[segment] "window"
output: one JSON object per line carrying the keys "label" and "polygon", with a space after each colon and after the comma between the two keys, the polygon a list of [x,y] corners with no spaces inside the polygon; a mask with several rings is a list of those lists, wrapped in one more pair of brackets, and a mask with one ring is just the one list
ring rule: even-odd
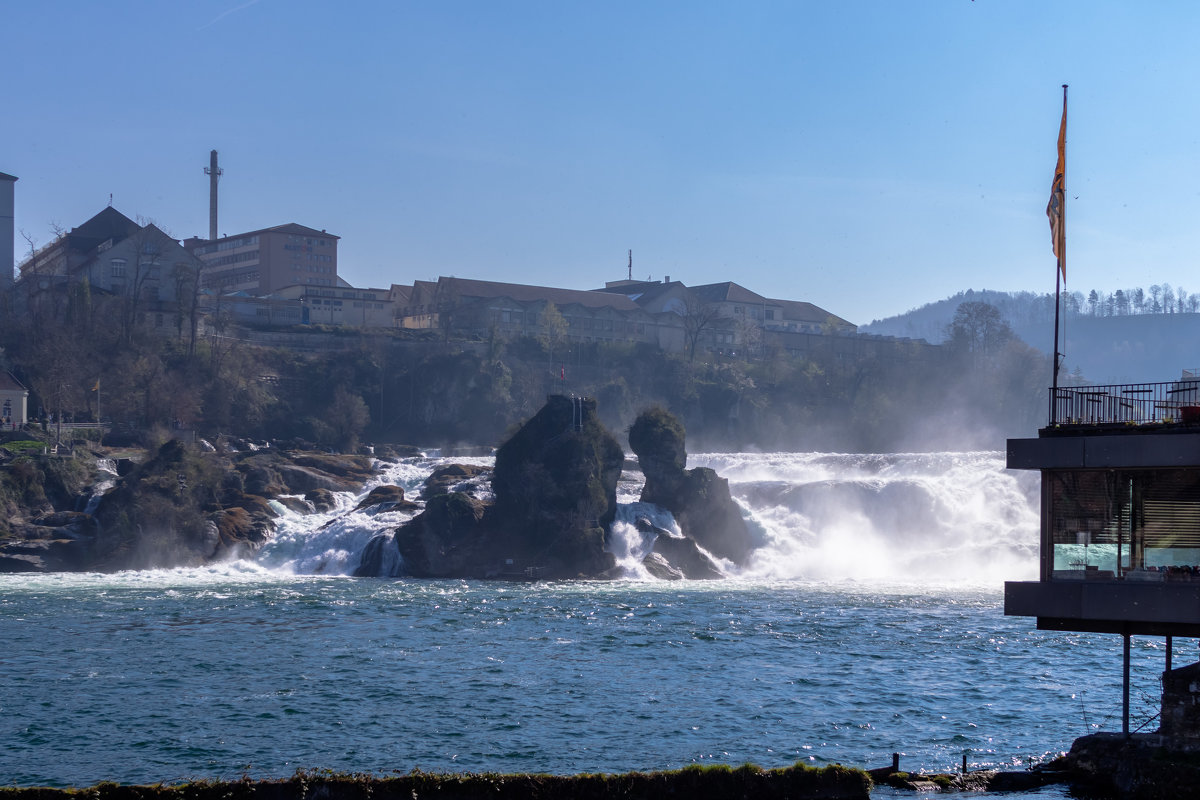
{"label": "window", "polygon": [[110,260],[111,273],[111,277],[116,278],[121,278],[125,277],[127,263],[126,259],[115,258]]}

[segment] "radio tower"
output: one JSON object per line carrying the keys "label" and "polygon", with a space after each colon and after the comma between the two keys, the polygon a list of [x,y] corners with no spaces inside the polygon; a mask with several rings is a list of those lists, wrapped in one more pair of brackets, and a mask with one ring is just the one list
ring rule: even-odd
{"label": "radio tower", "polygon": [[210,208],[209,241],[215,241],[218,237],[217,215],[218,201],[218,181],[223,172],[218,166],[218,155],[215,149],[210,152],[210,166],[204,169],[205,174],[210,175]]}

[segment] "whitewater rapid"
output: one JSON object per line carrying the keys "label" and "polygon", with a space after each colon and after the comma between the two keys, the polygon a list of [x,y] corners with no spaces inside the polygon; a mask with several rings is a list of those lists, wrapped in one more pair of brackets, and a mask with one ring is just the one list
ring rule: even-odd
{"label": "whitewater rapid", "polygon": [[[839,580],[936,584],[992,584],[1037,576],[1037,476],[1005,470],[1002,452],[949,452],[876,454],[789,453],[713,453],[689,455],[688,467],[709,466],[729,481],[731,492],[761,544],[745,566],[714,559],[728,578],[755,580]],[[450,463],[492,464],[487,458],[455,459],[432,457],[380,463],[381,471],[360,493],[340,493],[335,510],[305,515],[280,508],[276,537],[252,558],[261,568],[305,575],[344,575],[353,573],[369,540],[389,533],[417,512],[407,511],[354,510],[362,496],[378,485],[400,485],[410,498],[419,498],[423,481],[433,470]],[[637,470],[626,470],[618,487],[618,513],[609,533],[609,548],[628,579],[655,580],[640,563],[658,535],[679,535],[679,529],[669,511],[638,502],[642,479]],[[662,533],[639,531],[634,523],[639,516],[649,519]],[[396,577],[404,574],[398,559],[389,570]]]}

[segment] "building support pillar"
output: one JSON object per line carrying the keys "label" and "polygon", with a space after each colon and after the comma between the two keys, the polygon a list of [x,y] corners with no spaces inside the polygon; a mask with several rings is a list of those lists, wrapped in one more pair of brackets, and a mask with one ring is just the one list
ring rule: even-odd
{"label": "building support pillar", "polygon": [[1131,636],[1127,633],[1123,633],[1123,682],[1122,719],[1122,732],[1127,738],[1130,734],[1129,723],[1130,666],[1130,642]]}
{"label": "building support pillar", "polygon": [[1169,635],[1165,637],[1166,646],[1165,659],[1165,671],[1169,673],[1172,669],[1173,643],[1173,637]]}

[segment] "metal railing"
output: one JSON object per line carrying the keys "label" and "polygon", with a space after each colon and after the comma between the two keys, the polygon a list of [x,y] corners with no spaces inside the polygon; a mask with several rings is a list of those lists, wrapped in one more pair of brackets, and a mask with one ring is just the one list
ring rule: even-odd
{"label": "metal railing", "polygon": [[1170,382],[1064,387],[1050,390],[1049,420],[1052,426],[1112,424],[1133,424],[1200,423],[1200,377],[1186,374],[1183,379]]}

